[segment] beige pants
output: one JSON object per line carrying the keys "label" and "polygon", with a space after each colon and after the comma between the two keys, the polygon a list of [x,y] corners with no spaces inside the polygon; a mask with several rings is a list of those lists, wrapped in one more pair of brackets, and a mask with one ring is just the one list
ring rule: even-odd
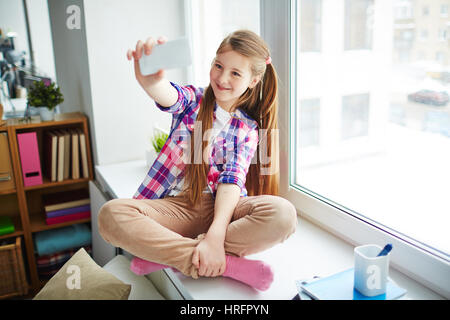
{"label": "beige pants", "polygon": [[[102,237],[108,242],[127,251],[140,258],[176,268],[184,274],[198,279],[198,272],[191,262],[194,249],[204,237],[213,220],[214,212],[214,200],[211,194],[202,194],[201,202],[195,207],[189,207],[182,196],[168,197],[153,200],[115,199],[104,204],[100,210],[98,218],[99,231]],[[236,207],[230,223],[227,229],[224,246],[226,254],[242,257],[265,250],[285,240],[295,231],[297,224],[297,215],[294,206],[288,201],[280,197],[268,195],[241,197]]]}

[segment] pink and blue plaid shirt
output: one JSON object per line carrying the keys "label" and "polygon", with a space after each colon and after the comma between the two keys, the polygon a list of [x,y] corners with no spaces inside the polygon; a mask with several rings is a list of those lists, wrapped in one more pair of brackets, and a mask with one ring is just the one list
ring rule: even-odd
{"label": "pink and blue plaid shirt", "polygon": [[[190,139],[203,95],[203,88],[196,88],[192,86],[179,86],[173,83],[171,84],[178,92],[178,100],[172,107],[163,107],[156,103],[159,109],[172,114],[172,123],[169,137],[134,196],[133,199],[156,199],[163,198],[183,180],[185,167],[186,151],[190,145]],[[248,196],[245,184],[247,173],[258,144],[258,124],[243,111],[237,108],[231,115],[229,122],[219,134],[213,139],[208,157],[210,167],[207,177],[207,185],[214,198],[219,184],[224,183],[230,183],[238,185],[241,189],[240,197]],[[214,109],[214,121],[216,117],[217,103]]]}

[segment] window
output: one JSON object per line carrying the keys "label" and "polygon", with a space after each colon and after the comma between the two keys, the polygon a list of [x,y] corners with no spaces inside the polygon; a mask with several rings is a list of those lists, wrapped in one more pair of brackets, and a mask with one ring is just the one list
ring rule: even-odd
{"label": "window", "polygon": [[345,50],[370,49],[372,46],[373,13],[373,0],[345,0],[345,18],[344,22],[345,32]]}
{"label": "window", "polygon": [[190,81],[198,86],[207,86],[209,83],[209,72],[213,58],[220,43],[229,33],[239,29],[248,29],[258,34],[260,33],[259,0],[248,0],[244,1],[236,0],[190,0],[185,2],[187,3],[187,17],[190,27],[189,34],[191,38],[193,58],[193,67],[191,71]]}
{"label": "window", "polygon": [[409,19],[413,17],[413,6],[411,2],[411,0],[396,0],[394,6],[394,14],[396,19]]}
{"label": "window", "polygon": [[437,63],[442,64],[444,63],[445,59],[445,54],[442,52],[436,52],[436,59],[435,59]]}
{"label": "window", "polygon": [[319,52],[321,49],[321,12],[322,0],[303,0],[301,10],[301,24],[300,28],[301,36],[301,46],[300,48],[302,52]]}
{"label": "window", "polygon": [[[384,239],[396,239],[403,250],[396,263],[419,279],[423,279],[439,292],[448,292],[448,267],[450,260],[450,244],[448,234],[450,204],[447,199],[450,188],[450,109],[449,47],[442,44],[437,37],[428,37],[427,26],[436,31],[450,23],[449,19],[442,19],[439,11],[430,8],[427,17],[410,15],[407,28],[399,28],[399,20],[407,14],[396,13],[395,5],[402,1],[365,1],[337,0],[322,2],[321,36],[322,44],[320,55],[306,54],[300,49],[304,42],[300,19],[303,5],[308,1],[291,1],[291,17],[295,24],[292,28],[291,68],[296,71],[291,74],[290,137],[290,169],[288,197],[297,203],[299,210],[350,241],[363,242]],[[426,44],[420,41],[420,36],[428,38]]]}
{"label": "window", "polygon": [[424,41],[428,39],[428,31],[427,29],[424,29],[420,30],[420,40],[423,40]]}
{"label": "window", "polygon": [[443,29],[439,29],[438,33],[438,37],[439,41],[447,41],[447,29],[445,28],[441,28]]}
{"label": "window", "polygon": [[448,17],[448,5],[446,4],[442,4],[440,8],[440,12],[441,16],[445,18],[446,17]]}
{"label": "window", "polygon": [[369,94],[363,94],[359,95],[344,96],[342,99],[342,115],[341,124],[342,122],[341,133],[342,139],[347,139],[360,136],[368,136],[368,127],[369,105]]}
{"label": "window", "polygon": [[300,119],[298,120],[300,124],[300,129],[298,133],[298,138],[300,142],[300,148],[302,148],[315,145],[319,145],[320,141],[320,99],[306,99],[301,101],[301,108],[299,113]]}

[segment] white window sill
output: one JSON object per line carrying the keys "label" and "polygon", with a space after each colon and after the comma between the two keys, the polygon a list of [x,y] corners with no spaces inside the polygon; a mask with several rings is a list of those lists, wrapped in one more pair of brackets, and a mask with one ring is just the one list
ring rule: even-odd
{"label": "white window sill", "polygon": [[[324,230],[309,221],[299,217],[297,232],[283,243],[279,244],[268,250],[247,257],[247,258],[264,260],[274,268],[275,276],[272,286],[266,291],[260,292],[234,280],[225,277],[193,279],[166,268],[166,273],[181,294],[185,299],[206,300],[227,300],[231,299],[236,300],[244,299],[253,300],[279,300],[292,299],[297,293],[295,280],[329,275],[349,268],[353,266],[353,252],[354,246]],[[113,198],[131,198],[144,178],[148,169],[143,160],[101,166],[96,166],[96,179]],[[423,300],[444,298],[391,267],[389,276],[396,283],[408,291],[403,299]]]}

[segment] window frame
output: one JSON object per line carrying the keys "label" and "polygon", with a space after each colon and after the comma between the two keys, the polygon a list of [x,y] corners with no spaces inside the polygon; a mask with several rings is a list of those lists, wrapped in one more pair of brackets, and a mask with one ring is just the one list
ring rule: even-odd
{"label": "window frame", "polygon": [[279,95],[280,161],[280,195],[294,204],[300,216],[318,225],[333,234],[355,246],[371,243],[382,245],[392,243],[394,248],[390,260],[391,266],[441,295],[450,299],[450,262],[422,248],[419,243],[400,237],[381,225],[352,214],[343,207],[327,203],[306,189],[293,184],[294,176],[291,167],[294,162],[294,153],[292,149],[296,139],[294,118],[292,109],[297,102],[296,91],[296,73],[291,71],[296,70],[297,58],[295,54],[297,39],[295,30],[298,30],[296,23],[297,4],[298,0],[260,0],[261,34],[272,50],[272,60],[277,70],[279,78]]}

